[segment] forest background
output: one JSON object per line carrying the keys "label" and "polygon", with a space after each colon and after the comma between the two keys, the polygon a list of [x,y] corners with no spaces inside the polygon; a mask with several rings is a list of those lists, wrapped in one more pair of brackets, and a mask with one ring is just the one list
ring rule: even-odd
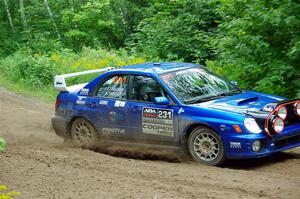
{"label": "forest background", "polygon": [[111,66],[120,66],[144,62],[177,61],[192,62],[205,65],[216,73],[224,76],[229,80],[236,80],[241,88],[254,90],[293,98],[300,97],[300,0],[0,0],[0,84],[14,90],[52,100],[56,96],[52,85],[54,75],[59,74]]}

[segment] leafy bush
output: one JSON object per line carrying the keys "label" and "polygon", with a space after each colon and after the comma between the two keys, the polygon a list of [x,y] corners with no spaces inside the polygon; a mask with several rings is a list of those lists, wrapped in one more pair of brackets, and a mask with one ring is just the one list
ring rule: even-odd
{"label": "leafy bush", "polygon": [[[117,52],[113,51],[108,51],[100,49],[96,50],[88,48],[84,48],[81,53],[75,53],[71,50],[65,49],[57,53],[45,54],[37,52],[33,52],[30,50],[26,50],[18,51],[4,59],[0,60],[0,71],[5,78],[25,85],[31,88],[43,88],[51,86],[52,87],[54,75],[67,73],[100,68],[111,66],[112,67],[146,62],[143,58],[129,56],[126,51],[122,50]],[[87,81],[92,79],[87,80],[81,77],[81,80]]]}
{"label": "leafy bush", "polygon": [[208,0],[176,0],[172,1],[164,0],[159,0],[154,3],[146,10],[144,18],[139,24],[136,31],[128,42],[128,45],[133,53],[141,53],[148,57],[173,61],[181,60],[190,62],[195,61],[203,63],[207,59],[211,58],[210,49],[208,45],[209,37],[214,31],[217,25],[216,21],[217,17],[214,11],[215,5],[214,1]]}
{"label": "leafy bush", "polygon": [[300,4],[293,0],[282,1],[280,0],[273,0],[265,1],[255,0],[250,3],[245,0],[222,0],[217,9],[223,20],[220,26],[216,37],[211,38],[211,42],[215,49],[215,53],[217,56],[217,61],[207,63],[214,70],[231,79],[238,81],[241,86],[245,88],[258,90],[259,91],[292,97],[300,97],[300,69],[299,65],[300,57],[300,39],[299,35],[300,25]]}
{"label": "leafy bush", "polygon": [[51,83],[55,74],[58,72],[58,67],[53,63],[49,57],[36,54],[32,55],[28,55],[28,52],[19,51],[8,57],[0,61],[1,66],[0,67],[0,71],[8,78],[16,82],[23,83],[31,87],[36,88],[40,88]]}

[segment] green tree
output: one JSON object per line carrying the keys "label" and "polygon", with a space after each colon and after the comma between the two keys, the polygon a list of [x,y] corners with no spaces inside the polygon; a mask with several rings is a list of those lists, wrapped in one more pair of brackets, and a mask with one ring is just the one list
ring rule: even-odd
{"label": "green tree", "polygon": [[124,41],[132,32],[134,28],[141,18],[141,14],[139,11],[142,6],[141,2],[137,2],[125,0],[118,1],[108,0],[100,0],[96,1],[90,1],[83,5],[81,7],[77,12],[72,7],[63,11],[63,18],[64,26],[68,27],[64,35],[67,46],[76,49],[80,49],[84,46],[114,48],[119,48],[124,46]]}
{"label": "green tree", "polygon": [[214,12],[215,4],[213,1],[207,0],[175,0],[171,1],[163,0],[158,0],[147,9],[146,9],[144,18],[139,24],[135,33],[128,42],[128,48],[130,48],[132,52],[141,53],[150,58],[156,58],[164,60],[174,60],[195,61],[203,63],[206,59],[211,58],[211,53],[208,44],[208,39],[213,33],[217,26],[216,19],[218,18]]}
{"label": "green tree", "polygon": [[231,79],[237,80],[242,87],[275,94],[284,95],[288,97],[293,97],[300,96],[300,32],[300,3],[296,0],[267,0],[269,1],[254,0],[250,3],[246,0],[221,0],[217,10],[222,17],[222,22],[219,28],[217,36],[212,38],[212,44],[214,47],[217,60],[213,62],[209,62],[209,65],[215,70]]}

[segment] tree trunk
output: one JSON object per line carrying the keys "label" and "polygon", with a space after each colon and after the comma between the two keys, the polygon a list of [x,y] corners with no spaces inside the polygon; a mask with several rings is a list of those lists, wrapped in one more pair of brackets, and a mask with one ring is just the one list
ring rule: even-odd
{"label": "tree trunk", "polygon": [[12,32],[14,32],[14,26],[12,20],[11,14],[9,9],[7,0],[4,0],[5,7],[8,19],[10,27],[11,27]]}
{"label": "tree trunk", "polygon": [[61,35],[60,34],[57,26],[54,20],[53,14],[49,5],[48,0],[44,0],[44,4],[48,12],[50,19],[52,22],[53,27],[59,39],[61,39]]}
{"label": "tree trunk", "polygon": [[24,8],[24,0],[19,0],[20,12],[21,17],[23,25],[24,30],[27,30],[27,22],[25,13]]}

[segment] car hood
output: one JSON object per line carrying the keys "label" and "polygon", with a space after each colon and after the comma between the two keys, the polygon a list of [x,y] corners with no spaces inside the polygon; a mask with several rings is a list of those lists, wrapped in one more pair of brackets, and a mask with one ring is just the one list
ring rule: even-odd
{"label": "car hood", "polygon": [[230,96],[226,96],[226,97],[209,101],[196,104],[194,106],[198,106],[210,108],[226,111],[238,113],[244,113],[248,111],[268,111],[267,109],[268,107],[273,108],[275,107],[277,102],[285,99],[281,97],[250,91],[244,91],[244,92]]}

